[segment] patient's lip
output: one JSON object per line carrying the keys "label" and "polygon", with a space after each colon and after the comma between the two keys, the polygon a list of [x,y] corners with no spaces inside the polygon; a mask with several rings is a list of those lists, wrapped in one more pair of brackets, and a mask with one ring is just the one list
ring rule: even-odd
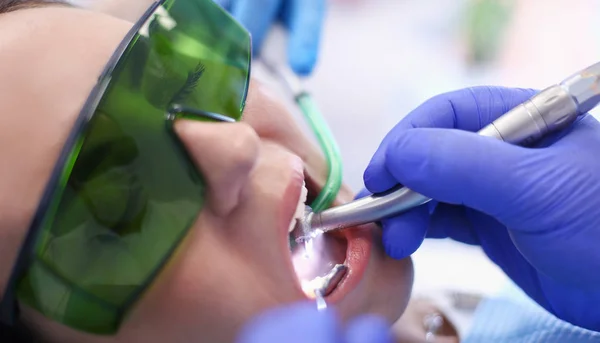
{"label": "patient's lip", "polygon": [[[299,163],[293,166],[294,168],[293,176],[283,193],[279,210],[280,220],[280,224],[276,234],[280,240],[280,246],[284,255],[282,262],[288,265],[290,275],[294,276],[296,275],[293,263],[291,259],[285,258],[286,255],[289,256],[289,238],[290,222],[292,222],[296,216],[299,201],[303,198],[304,195],[302,189],[305,185],[304,178],[304,165],[300,159],[298,159]],[[296,291],[299,297],[303,294],[299,280],[295,281]]]}
{"label": "patient's lip", "polygon": [[326,299],[329,303],[336,304],[345,298],[351,291],[357,287],[364,275],[369,263],[373,242],[372,229],[371,225],[367,225],[345,230],[341,233],[347,240],[347,246],[345,264],[348,268],[346,275],[340,282],[337,287]]}

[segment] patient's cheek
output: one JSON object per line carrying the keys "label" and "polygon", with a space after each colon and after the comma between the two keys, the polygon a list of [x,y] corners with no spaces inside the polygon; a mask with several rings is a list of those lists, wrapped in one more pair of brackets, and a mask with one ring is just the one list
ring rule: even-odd
{"label": "patient's cheek", "polygon": [[[303,131],[297,121],[301,119],[292,115],[290,109],[277,94],[257,81],[252,81],[250,87],[247,103],[242,120],[251,126],[263,140],[268,140],[280,145],[302,158],[305,164],[306,181],[310,189],[322,189],[327,179],[328,171],[327,163],[320,149]],[[354,197],[352,190],[343,184],[334,203],[338,205],[352,201]],[[317,196],[313,194],[313,198]]]}

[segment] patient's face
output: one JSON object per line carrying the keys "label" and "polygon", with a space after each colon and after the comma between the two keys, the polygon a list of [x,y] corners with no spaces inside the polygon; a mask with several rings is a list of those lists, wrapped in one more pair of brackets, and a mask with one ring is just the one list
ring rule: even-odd
{"label": "patient's face", "polygon": [[[178,252],[135,306],[116,337],[95,337],[80,333],[46,319],[32,309],[23,308],[22,318],[45,338],[58,342],[224,342],[232,340],[242,325],[259,312],[276,305],[306,299],[295,276],[288,247],[288,228],[297,208],[305,175],[313,191],[323,184],[326,166],[318,152],[300,132],[283,106],[255,83],[250,90],[243,123],[228,124],[179,121],[174,129],[208,183],[208,201]],[[13,262],[54,164],[74,121],[106,62],[132,24],[117,19],[89,12],[61,7],[48,7],[18,11],[0,16],[0,195],[0,291],[4,288]],[[377,228],[364,227],[336,237],[337,258],[350,266],[349,273],[328,298],[329,304],[335,304],[345,319],[365,312],[381,314],[393,322],[402,313],[408,300],[412,282],[412,266],[410,260],[396,261],[383,256]],[[345,189],[338,198],[338,202],[350,201],[353,196]]]}

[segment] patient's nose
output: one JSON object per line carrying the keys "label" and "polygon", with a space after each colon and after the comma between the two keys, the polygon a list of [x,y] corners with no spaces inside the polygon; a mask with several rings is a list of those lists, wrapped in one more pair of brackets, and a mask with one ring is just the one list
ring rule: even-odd
{"label": "patient's nose", "polygon": [[181,120],[175,123],[175,130],[204,179],[208,188],[208,207],[214,211],[217,216],[226,216],[239,204],[241,192],[248,179],[250,173],[258,158],[260,140],[255,131],[248,125],[244,123],[210,123]]}

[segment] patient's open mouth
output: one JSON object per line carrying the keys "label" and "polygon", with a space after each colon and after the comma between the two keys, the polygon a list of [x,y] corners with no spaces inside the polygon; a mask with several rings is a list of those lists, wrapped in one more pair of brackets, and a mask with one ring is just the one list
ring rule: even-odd
{"label": "patient's open mouth", "polygon": [[356,285],[357,279],[352,282],[346,282],[348,277],[359,278],[366,267],[367,256],[370,249],[365,249],[360,239],[356,240],[353,234],[320,234],[312,235],[309,240],[298,235],[299,230],[294,230],[300,218],[305,214],[305,204],[308,192],[305,186],[298,205],[295,217],[290,226],[290,250],[295,271],[303,291],[308,298],[315,299],[315,291],[319,290],[322,296],[329,298],[341,299],[345,294],[337,294],[338,286],[344,284]]}
{"label": "patient's open mouth", "polygon": [[318,289],[324,297],[330,294],[335,290],[337,285],[343,278],[347,270],[346,261],[347,241],[343,238],[334,237],[329,235],[320,234],[309,238],[290,243],[290,249],[292,257],[292,262],[304,293],[310,298],[314,298]]}
{"label": "patient's open mouth", "polygon": [[319,290],[324,297],[332,292],[343,277],[348,267],[344,266],[347,245],[345,240],[327,235],[315,235],[311,237],[302,237],[296,227],[301,219],[305,214],[305,209],[309,191],[304,183],[294,218],[290,223],[289,232],[289,246],[295,271],[300,283],[301,288],[307,297],[311,298],[315,298],[315,291]]}

